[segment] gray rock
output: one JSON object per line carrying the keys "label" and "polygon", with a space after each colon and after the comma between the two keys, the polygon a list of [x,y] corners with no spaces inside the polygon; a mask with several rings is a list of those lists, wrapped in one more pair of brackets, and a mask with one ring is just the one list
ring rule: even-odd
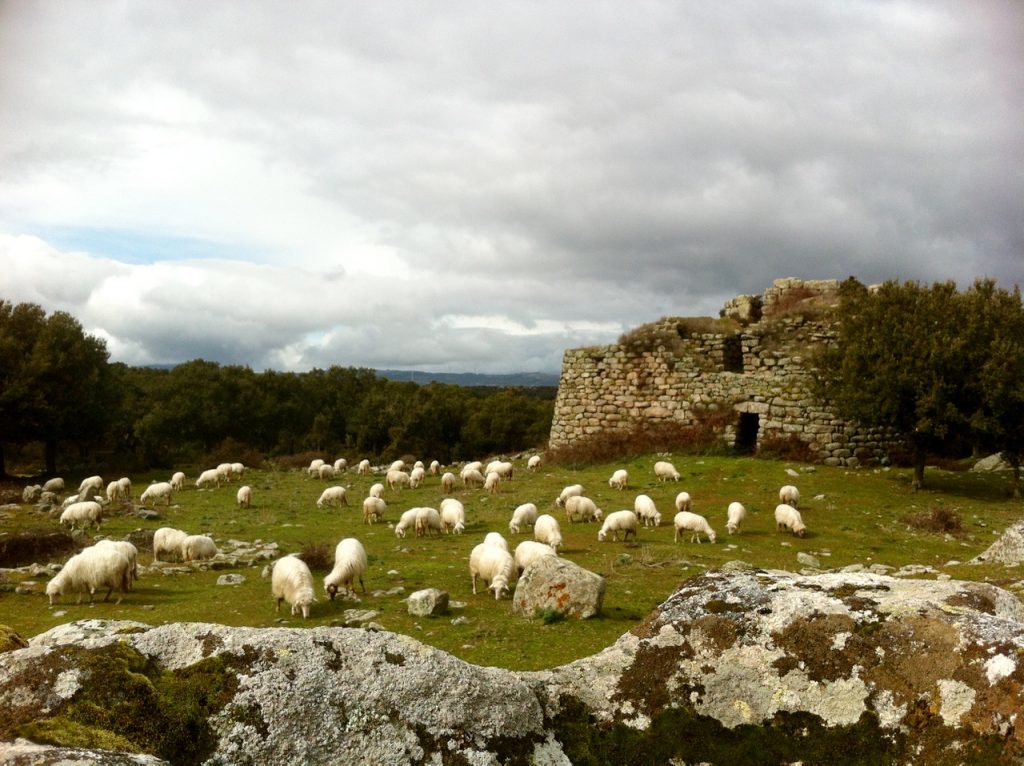
{"label": "gray rock", "polygon": [[592,617],[600,613],[605,591],[605,578],[589,571],[566,559],[552,556],[543,556],[527,567],[520,576],[513,595],[513,612],[532,618],[537,610],[550,610],[581,619]]}
{"label": "gray rock", "polygon": [[152,521],[160,520],[162,517],[160,513],[155,510],[141,507],[136,509],[135,516],[143,520]]}
{"label": "gray rock", "polygon": [[226,574],[218,577],[216,583],[218,585],[238,585],[244,582],[246,578],[242,575],[238,574]]}
{"label": "gray rock", "polygon": [[343,624],[350,627],[363,625],[371,622],[378,616],[378,612],[373,610],[346,609],[343,614]]}
{"label": "gray rock", "polygon": [[411,593],[407,599],[407,607],[409,615],[418,616],[438,616],[447,614],[449,607],[449,596],[448,592],[435,588],[428,588]]}
{"label": "gray rock", "polygon": [[970,564],[995,563],[1011,566],[1024,563],[1024,519],[1014,524],[1003,532],[999,538],[983,552],[966,563]]}
{"label": "gray rock", "polygon": [[106,751],[77,747],[65,747],[37,744],[25,739],[18,738],[13,742],[0,742],[0,764],[7,766],[82,766],[88,764],[104,764],[104,766],[158,766],[168,763],[154,756]]}
{"label": "gray rock", "polygon": [[814,555],[804,552],[797,552],[796,559],[799,564],[816,569],[820,569],[821,567],[819,559]]}
{"label": "gray rock", "polygon": [[982,472],[1003,471],[1012,470],[1010,463],[1004,458],[1002,453],[1000,452],[988,456],[977,461],[970,469],[973,472]]}

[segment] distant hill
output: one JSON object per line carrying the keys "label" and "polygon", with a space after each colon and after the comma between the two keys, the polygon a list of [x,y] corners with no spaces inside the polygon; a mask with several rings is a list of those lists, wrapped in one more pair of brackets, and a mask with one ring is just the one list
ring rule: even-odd
{"label": "distant hill", "polygon": [[394,381],[410,381],[422,384],[433,382],[470,387],[477,386],[512,387],[557,387],[559,383],[559,376],[553,373],[531,372],[500,374],[454,373],[440,373],[411,370],[376,370],[377,376]]}

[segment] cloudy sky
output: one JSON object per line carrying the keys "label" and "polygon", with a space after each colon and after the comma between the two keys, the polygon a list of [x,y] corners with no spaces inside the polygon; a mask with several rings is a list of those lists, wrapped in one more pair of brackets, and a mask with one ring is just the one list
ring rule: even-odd
{"label": "cloudy sky", "polygon": [[633,2],[576,1],[270,2],[0,0],[0,298],[69,311],[106,343],[113,359],[131,364],[168,363],[197,358],[293,371],[337,365],[472,372],[558,371],[564,348],[614,342],[623,331],[666,315],[714,315],[736,293],[761,293],[776,277],[943,280],[991,276],[1007,287],[1024,283],[1024,6],[1016,0]]}

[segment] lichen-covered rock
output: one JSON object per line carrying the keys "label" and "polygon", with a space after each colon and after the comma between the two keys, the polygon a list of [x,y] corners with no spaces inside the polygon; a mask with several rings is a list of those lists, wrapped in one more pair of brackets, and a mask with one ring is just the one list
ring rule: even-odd
{"label": "lichen-covered rock", "polygon": [[407,609],[409,614],[415,616],[438,616],[447,614],[449,607],[449,592],[434,588],[429,588],[415,591],[407,597]]}
{"label": "lichen-covered rock", "polygon": [[27,504],[34,503],[38,501],[42,494],[42,485],[29,485],[24,488],[22,496],[22,501]]}
{"label": "lichen-covered rock", "polygon": [[106,766],[160,766],[168,762],[148,755],[112,752],[80,747],[62,747],[36,744],[27,740],[20,739],[13,742],[0,742],[0,766],[85,766],[93,764],[102,764]]}
{"label": "lichen-covered rock", "polygon": [[[405,636],[351,628],[236,628],[205,624],[147,625],[93,620],[62,625],[30,640],[29,647],[0,655],[0,740],[34,736],[66,746],[150,753],[171,762],[248,763],[670,763],[755,764],[804,763],[965,764],[1020,763],[1024,757],[1024,605],[1010,593],[986,584],[901,579],[867,573],[831,573],[808,577],[736,564],[688,580],[640,625],[600,653],[551,670],[521,673],[471,665]],[[118,714],[98,720],[94,711],[109,709]]]}
{"label": "lichen-covered rock", "polygon": [[532,618],[537,611],[551,611],[582,619],[593,617],[600,613],[605,590],[605,579],[599,575],[589,571],[566,559],[553,556],[544,556],[534,562],[524,570],[517,583],[513,598],[513,611]]}
{"label": "lichen-covered rock", "polygon": [[1008,565],[1015,565],[1024,563],[1024,519],[1009,527],[990,547],[967,563],[971,564],[994,563]]}

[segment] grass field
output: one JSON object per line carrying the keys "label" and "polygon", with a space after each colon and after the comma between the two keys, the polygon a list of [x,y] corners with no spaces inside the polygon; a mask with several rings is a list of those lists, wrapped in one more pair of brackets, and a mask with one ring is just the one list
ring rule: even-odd
{"label": "grass field", "polygon": [[[356,536],[368,550],[367,595],[354,600],[326,601],[322,591],[323,571],[314,570],[319,598],[308,621],[275,611],[268,580],[260,578],[260,567],[233,570],[247,577],[240,586],[216,586],[216,579],[226,570],[177,575],[146,574],[120,604],[75,605],[73,596],[48,608],[41,577],[31,593],[0,592],[0,621],[29,637],[66,621],[90,618],[128,619],[154,624],[178,621],[206,621],[242,626],[309,626],[338,624],[346,608],[377,610],[376,622],[393,631],[407,634],[473,663],[517,669],[542,669],[589,655],[612,643],[670,595],[682,580],[730,560],[742,560],[764,568],[799,570],[797,552],[814,553],[824,569],[856,564],[927,564],[954,578],[991,581],[1003,585],[1024,580],[1024,568],[960,565],[988,547],[1002,530],[1021,517],[1024,506],[1010,500],[1007,477],[928,468],[925,491],[912,492],[908,470],[813,468],[754,458],[669,456],[683,476],[679,482],[656,483],[651,466],[662,454],[576,470],[545,466],[533,475],[517,460],[515,480],[503,483],[496,497],[479,490],[456,490],[467,509],[465,535],[397,539],[387,524],[363,525],[360,507],[370,485],[383,479],[346,473],[337,481],[348,487],[349,508],[317,509],[315,502],[325,484],[300,472],[248,471],[242,481],[253,487],[253,508],[240,511],[235,504],[236,483],[205,492],[190,488],[177,495],[161,521],[143,522],[133,516],[110,516],[101,532],[116,539],[137,528],[169,526],[226,539],[275,541],[285,554],[319,542],[332,550],[340,538]],[[486,591],[472,595],[468,570],[469,552],[488,531],[499,530],[513,547],[533,534],[508,535],[508,523],[513,507],[531,501],[560,520],[565,544],[561,555],[608,578],[602,617],[584,621],[566,620],[549,624],[513,615],[509,599],[496,602]],[[664,518],[659,529],[641,529],[638,542],[597,542],[597,524],[569,525],[553,501],[563,486],[580,482],[605,513],[631,507],[636,493],[652,496]],[[694,511],[706,516],[718,535],[717,544],[673,543],[674,496],[684,488],[694,497]],[[413,619],[406,613],[404,595],[427,586],[447,589],[452,600],[467,604],[446,617]],[[802,539],[774,531],[773,514],[780,485],[797,484],[808,534]],[[384,493],[391,525],[409,506],[440,505],[440,479],[430,475],[419,489]],[[957,514],[963,529],[955,535],[922,531],[900,520],[936,508]],[[58,525],[24,505],[21,512],[0,522],[0,531]],[[733,499],[743,502],[750,513],[739,535],[725,533],[725,508]],[[630,471],[629,490],[611,490],[606,480],[619,466]],[[136,497],[150,480],[168,480],[168,474],[132,476]],[[403,586],[405,594],[372,594]],[[800,470],[799,479],[787,475],[786,468]],[[463,625],[450,622],[459,615],[467,618]]]}

